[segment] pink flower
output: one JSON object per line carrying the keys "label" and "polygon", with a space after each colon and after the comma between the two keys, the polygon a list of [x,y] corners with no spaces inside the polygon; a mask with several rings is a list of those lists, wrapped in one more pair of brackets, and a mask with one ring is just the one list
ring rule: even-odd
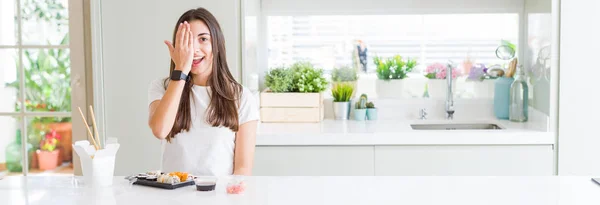
{"label": "pink flower", "polygon": [[[446,67],[442,67],[436,74],[436,79],[446,79],[446,75],[447,69]],[[456,68],[452,68],[452,78],[455,79],[460,75],[460,71]]]}
{"label": "pink flower", "polygon": [[436,73],[436,79],[445,79],[446,77],[446,70],[444,67],[444,69],[439,71],[439,72]]}
{"label": "pink flower", "polygon": [[440,71],[441,69],[445,69],[446,66],[443,64],[439,63],[435,63],[431,65],[429,65],[426,69],[426,73],[436,73]]}
{"label": "pink flower", "polygon": [[[446,79],[446,75],[447,65],[440,63],[436,63],[429,65],[426,69],[426,73],[429,74],[433,74],[435,75],[435,79]],[[453,67],[452,70],[452,78],[454,79],[460,76],[460,71],[456,68]]]}

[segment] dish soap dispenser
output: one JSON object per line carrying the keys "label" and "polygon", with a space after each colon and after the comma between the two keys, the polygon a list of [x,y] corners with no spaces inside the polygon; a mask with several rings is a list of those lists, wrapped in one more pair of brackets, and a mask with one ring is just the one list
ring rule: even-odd
{"label": "dish soap dispenser", "polygon": [[520,65],[517,70],[513,83],[511,85],[510,92],[509,121],[520,122],[526,122],[528,119],[528,86],[525,73],[523,69],[522,65]]}

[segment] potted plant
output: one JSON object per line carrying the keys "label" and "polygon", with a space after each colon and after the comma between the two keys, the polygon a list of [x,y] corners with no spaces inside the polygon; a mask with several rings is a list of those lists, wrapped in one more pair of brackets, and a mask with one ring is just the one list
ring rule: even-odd
{"label": "potted plant", "polygon": [[60,139],[60,135],[54,130],[49,131],[51,132],[46,133],[45,137],[40,142],[40,149],[37,150],[36,153],[38,157],[39,169],[42,170],[51,170],[56,168],[59,160],[59,153],[56,149]]}
{"label": "potted plant", "polygon": [[405,62],[400,55],[396,55],[387,59],[383,59],[377,56],[375,56],[373,60],[376,67],[377,75],[378,79],[376,82],[376,91],[379,98],[401,98],[403,94],[403,83],[402,79],[406,78],[408,73],[411,72],[417,63],[414,59],[407,59]]}
{"label": "potted plant", "polygon": [[[341,66],[343,67],[334,68],[331,73],[332,86],[334,87],[338,84],[342,83],[346,84],[350,83],[355,89],[356,88],[358,78],[357,69],[347,66]],[[353,91],[352,96],[353,98],[356,91],[354,88],[354,93]]]}
{"label": "potted plant", "polygon": [[[31,112],[71,112],[71,88],[70,55],[68,50],[58,49],[41,49],[36,51],[24,50],[23,66],[24,68],[25,93],[26,99],[24,103],[26,111]],[[71,146],[72,126],[70,117],[33,117],[28,126],[29,131],[27,136],[28,142],[34,145],[34,150],[39,148],[38,146],[45,133],[52,129],[61,135],[62,139],[58,147],[61,151],[60,153],[61,157],[59,161],[72,161],[72,148]],[[16,88],[20,93],[19,82],[15,81],[7,84],[6,86]],[[67,33],[61,41],[61,45],[67,45],[69,41],[69,37]],[[33,155],[32,162],[33,168],[37,168],[37,155]],[[21,102],[17,101],[14,108],[18,113],[21,109]]]}
{"label": "potted plant", "polygon": [[367,119],[369,120],[377,120],[378,116],[377,109],[374,104],[373,102],[369,102],[366,104],[367,112],[366,111]]}
{"label": "potted plant", "polygon": [[367,113],[366,104],[368,99],[366,94],[362,94],[359,99],[356,103],[355,106],[354,115],[354,119],[358,121],[362,121],[366,119],[366,111]]}
{"label": "potted plant", "polygon": [[[444,98],[446,95],[448,86],[447,85],[446,77],[447,73],[447,69],[449,66],[452,70],[452,78],[455,79],[459,76],[459,71],[453,66],[440,63],[436,63],[429,65],[426,69],[425,77],[429,79],[427,83],[427,90],[429,97],[436,98]],[[452,80],[452,89],[456,91],[456,80]]]}
{"label": "potted plant", "polygon": [[472,84],[474,97],[479,98],[493,98],[494,94],[494,85],[495,81],[498,77],[488,73],[488,68],[483,64],[475,64],[470,70],[467,79]]}
{"label": "potted plant", "polygon": [[338,83],[340,84],[335,84],[332,90],[333,103],[334,119],[339,120],[348,120],[351,106],[350,102],[354,88],[353,84],[347,83]]}
{"label": "potted plant", "polygon": [[265,77],[265,84],[269,89],[270,92],[277,92],[275,93],[287,92],[291,91],[291,87],[293,79],[293,78],[292,74],[290,70],[285,68],[286,67],[278,67],[270,70]]}
{"label": "potted plant", "polygon": [[260,100],[261,122],[320,122],[324,117],[323,92],[327,87],[329,82],[323,76],[323,70],[315,67],[309,62],[296,62],[288,68],[284,67],[275,68],[269,71],[265,77],[265,84],[268,88],[261,93]]}

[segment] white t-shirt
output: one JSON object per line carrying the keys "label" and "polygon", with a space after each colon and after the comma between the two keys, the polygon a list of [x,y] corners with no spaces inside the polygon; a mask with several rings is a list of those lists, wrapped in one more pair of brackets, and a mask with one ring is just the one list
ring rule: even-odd
{"label": "white t-shirt", "polygon": [[[233,166],[235,142],[236,133],[225,127],[213,127],[205,121],[205,113],[210,101],[209,87],[193,85],[191,92],[191,113],[192,124],[189,131],[184,131],[175,135],[170,143],[165,141],[162,163],[162,171],[167,172],[179,171],[201,176],[216,176],[231,175],[233,172]],[[258,120],[259,118],[257,102],[249,89],[243,87],[238,113],[239,115],[239,124],[241,125],[249,121]],[[150,84],[148,92],[149,104],[162,98],[166,91],[164,85],[164,78],[155,80]]]}

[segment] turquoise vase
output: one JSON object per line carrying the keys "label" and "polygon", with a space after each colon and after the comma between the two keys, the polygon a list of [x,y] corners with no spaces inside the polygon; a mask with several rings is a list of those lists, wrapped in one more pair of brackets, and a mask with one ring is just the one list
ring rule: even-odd
{"label": "turquoise vase", "polygon": [[364,121],[366,119],[366,115],[367,109],[355,109],[354,112],[354,119],[358,121]]}
{"label": "turquoise vase", "polygon": [[377,116],[378,112],[377,114],[377,108],[367,108],[367,113],[366,111],[367,119],[370,120],[377,120],[378,114]]}
{"label": "turquoise vase", "polygon": [[509,118],[510,95],[510,91],[511,85],[515,79],[506,77],[501,77],[496,80],[494,88],[494,112],[495,116],[499,119],[504,119],[508,120]]}

